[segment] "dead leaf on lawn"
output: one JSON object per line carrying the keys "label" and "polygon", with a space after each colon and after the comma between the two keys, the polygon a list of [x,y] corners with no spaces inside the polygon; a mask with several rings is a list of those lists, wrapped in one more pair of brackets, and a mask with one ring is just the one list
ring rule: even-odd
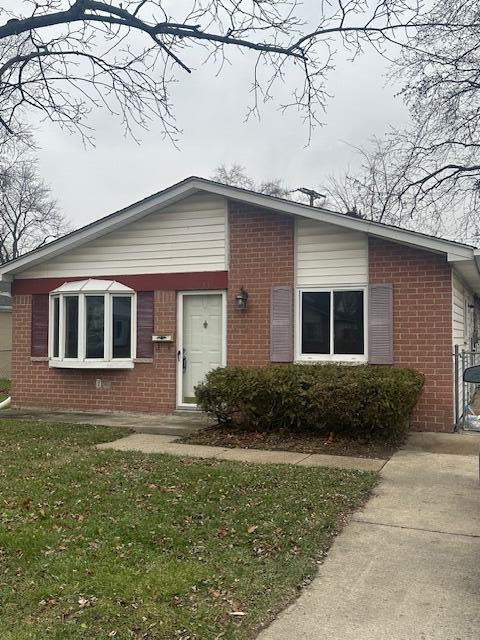
{"label": "dead leaf on lawn", "polygon": [[252,525],[248,527],[247,532],[249,534],[253,533],[258,529],[258,525]]}
{"label": "dead leaf on lawn", "polygon": [[228,528],[226,524],[222,525],[219,529],[218,528],[217,535],[219,538],[223,538],[227,536],[228,532]]}

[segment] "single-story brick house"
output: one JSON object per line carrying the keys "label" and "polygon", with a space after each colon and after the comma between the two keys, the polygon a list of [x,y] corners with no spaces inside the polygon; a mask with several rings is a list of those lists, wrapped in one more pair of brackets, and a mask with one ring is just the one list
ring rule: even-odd
{"label": "single-story brick house", "polygon": [[15,406],[57,409],[171,412],[194,404],[194,387],[211,368],[221,365],[266,365],[271,362],[335,361],[413,367],[427,374],[425,390],[414,415],[413,427],[422,430],[452,431],[454,420],[454,370],[452,352],[455,344],[468,348],[476,340],[474,302],[480,290],[479,254],[474,247],[197,178],[191,177],[0,267],[1,279],[12,283],[13,314],[12,400]]}

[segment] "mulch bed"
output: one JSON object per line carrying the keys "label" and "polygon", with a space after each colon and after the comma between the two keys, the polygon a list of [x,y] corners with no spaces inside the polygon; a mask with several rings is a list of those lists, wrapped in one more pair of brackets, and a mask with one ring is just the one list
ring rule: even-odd
{"label": "mulch bed", "polygon": [[328,436],[306,432],[293,433],[289,431],[263,432],[235,429],[216,425],[196,432],[179,440],[185,443],[226,447],[230,448],[237,447],[252,449],[292,451],[309,454],[313,453],[366,458],[375,458],[388,460],[398,447],[380,442],[346,438],[332,434]]}

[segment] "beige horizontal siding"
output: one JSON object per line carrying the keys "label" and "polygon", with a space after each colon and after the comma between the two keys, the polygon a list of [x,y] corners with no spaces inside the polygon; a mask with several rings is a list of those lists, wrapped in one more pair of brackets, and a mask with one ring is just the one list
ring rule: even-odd
{"label": "beige horizontal siding", "polygon": [[139,274],[226,270],[226,234],[225,203],[223,198],[206,194],[189,197],[176,204],[160,210],[132,223],[21,273],[21,278],[34,277],[94,276],[121,274],[126,275]]}
{"label": "beige horizontal siding", "polygon": [[[461,278],[452,270],[452,321],[453,347],[458,346],[459,350],[463,350],[470,351],[471,345],[471,339],[474,333],[474,312],[469,306],[474,304],[474,298],[472,292],[464,284]],[[458,371],[458,384],[459,412],[462,416],[464,403],[470,401],[475,391],[475,385],[463,384],[463,367],[460,357],[457,363]],[[468,366],[478,362],[467,356],[465,361],[464,366]],[[465,391],[465,398],[462,392]],[[465,316],[467,313],[467,322]]]}
{"label": "beige horizontal siding", "polygon": [[296,225],[296,279],[298,287],[324,287],[354,285],[363,286],[368,284],[368,241],[367,234],[340,229],[331,224],[314,221],[298,217]]}
{"label": "beige horizontal siding", "polygon": [[[462,281],[455,272],[452,272],[453,318],[453,346],[457,345],[462,348],[470,349],[470,339],[473,335],[474,325],[473,310],[468,307],[468,305],[473,305],[473,296],[469,289],[464,285]],[[467,304],[468,323],[465,322],[465,302]]]}

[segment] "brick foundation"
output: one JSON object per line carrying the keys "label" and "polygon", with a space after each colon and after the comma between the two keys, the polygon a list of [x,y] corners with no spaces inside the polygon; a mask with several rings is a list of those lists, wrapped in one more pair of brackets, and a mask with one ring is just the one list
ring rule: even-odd
{"label": "brick foundation", "polygon": [[[241,365],[264,366],[270,363],[270,315],[271,287],[285,285],[294,286],[294,221],[292,217],[232,203],[230,207],[229,221],[230,237],[230,265],[229,274],[227,351],[228,365]],[[247,311],[240,311],[236,308],[235,297],[242,286],[249,294]]]}
{"label": "brick foundation", "polygon": [[412,428],[421,431],[453,431],[453,384],[452,339],[452,295],[451,270],[446,261],[446,257],[382,240],[369,238],[369,283],[392,283],[394,306],[394,365],[401,367],[411,367],[426,374],[425,389],[412,417]]}

